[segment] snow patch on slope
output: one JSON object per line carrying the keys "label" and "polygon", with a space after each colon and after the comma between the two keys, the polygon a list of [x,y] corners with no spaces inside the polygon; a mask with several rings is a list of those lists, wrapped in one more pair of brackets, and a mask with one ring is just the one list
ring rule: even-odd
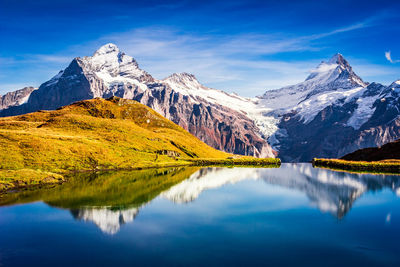
{"label": "snow patch on slope", "polygon": [[308,99],[300,103],[294,110],[296,110],[305,124],[311,122],[320,111],[324,109],[328,106],[337,103],[338,100],[342,99],[346,99],[345,104],[364,88],[360,87],[351,90],[341,90],[333,91],[312,96]]}
{"label": "snow patch on slope", "polygon": [[210,88],[204,86],[198,81],[194,75],[186,73],[175,74],[176,73],[161,81],[168,84],[171,88],[180,93],[189,97],[196,103],[198,103],[199,98],[214,104],[226,106],[247,116],[254,121],[256,125],[260,130],[263,135],[268,136],[277,130],[277,125],[279,120],[272,116],[268,116],[264,115],[272,111],[271,107],[264,106],[260,104],[260,99],[256,98],[248,98],[242,97],[234,93],[229,94],[223,91]]}
{"label": "snow patch on slope", "polygon": [[356,102],[358,106],[355,110],[353,114],[350,118],[347,123],[347,125],[352,127],[357,130],[358,129],[365,123],[366,123],[373,114],[375,111],[375,107],[374,109],[373,105],[377,98],[376,96],[372,96],[368,97],[358,98]]}
{"label": "snow patch on slope", "polygon": [[142,89],[143,90],[147,90],[148,87],[144,84],[140,82],[136,79],[134,79],[127,77],[121,76],[119,75],[114,77],[109,74],[108,72],[104,71],[99,71],[101,72],[96,72],[96,74],[99,78],[103,80],[104,84],[109,88],[115,85],[130,84],[135,85]]}

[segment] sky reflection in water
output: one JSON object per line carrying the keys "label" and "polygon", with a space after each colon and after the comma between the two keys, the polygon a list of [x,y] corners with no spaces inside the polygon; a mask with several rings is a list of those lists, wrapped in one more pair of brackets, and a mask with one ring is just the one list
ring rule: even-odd
{"label": "sky reflection in water", "polygon": [[230,264],[237,265],[249,264],[264,265],[338,265],[347,266],[356,264],[389,265],[400,263],[400,251],[397,245],[400,235],[399,223],[400,213],[400,180],[398,176],[345,173],[313,168],[310,164],[284,164],[278,169],[248,168],[192,168],[142,171],[135,173],[111,173],[86,177],[82,176],[72,179],[70,183],[51,189],[13,194],[0,199],[0,236],[0,264],[18,264],[51,265],[57,262],[61,265],[78,264],[125,264],[210,265]]}

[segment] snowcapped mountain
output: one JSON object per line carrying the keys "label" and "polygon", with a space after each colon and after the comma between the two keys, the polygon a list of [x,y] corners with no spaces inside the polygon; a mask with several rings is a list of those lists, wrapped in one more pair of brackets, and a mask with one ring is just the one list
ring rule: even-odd
{"label": "snowcapped mountain", "polygon": [[282,161],[309,161],[314,157],[340,157],[357,149],[382,145],[400,138],[400,98],[400,80],[388,86],[365,82],[355,73],[347,60],[340,54],[334,55],[330,60],[321,62],[303,82],[294,85],[267,91],[261,97],[247,98],[206,87],[199,82],[194,75],[186,73],[176,73],[162,80],[157,80],[140,68],[137,62],[131,57],[122,52],[113,44],[106,44],[96,51],[92,56],[74,59],[68,67],[40,86],[38,90],[23,94],[16,92],[3,96],[3,108],[0,112],[0,116],[16,115],[43,109],[53,109],[84,99],[115,96],[136,100],[152,108],[167,118],[178,124],[208,144],[218,149],[233,153],[263,157],[276,155],[275,149]]}
{"label": "snowcapped mountain", "polygon": [[375,83],[368,84],[355,74],[350,65],[340,54],[336,54],[327,62],[322,62],[308,77],[304,82],[279,89],[266,92],[260,99],[260,105],[269,107],[273,110],[266,115],[278,119],[277,130],[269,136],[269,143],[279,151],[279,156],[285,161],[309,161],[314,157],[340,157],[359,148],[381,145],[399,138],[400,134],[396,119],[400,114],[396,102],[398,98],[396,91],[396,82],[388,87]]}
{"label": "snowcapped mountain", "polygon": [[25,87],[22,89],[20,89],[16,91],[7,93],[4,95],[0,96],[0,110],[9,108],[9,107],[22,105],[23,104],[27,102],[30,95],[33,91],[37,89],[38,88],[30,87]]}
{"label": "snowcapped mountain", "polygon": [[250,155],[261,157],[274,157],[274,152],[262,136],[254,121],[244,112],[232,109],[231,107],[242,107],[245,111],[247,103],[254,106],[252,101],[233,94],[229,94],[202,86],[192,74],[174,74],[164,80],[157,80],[140,68],[133,58],[120,51],[115,44],[107,44],[98,49],[91,57],[75,58],[66,69],[61,71],[51,79],[40,86],[38,90],[34,91],[25,104],[5,109],[0,112],[0,116],[5,116],[22,114],[39,110],[50,110],[82,100],[98,97],[107,98],[113,96],[136,100],[152,108],[161,114],[184,128],[206,143],[218,149],[237,154]]}
{"label": "snowcapped mountain", "polygon": [[275,114],[284,114],[294,110],[306,122],[311,121],[315,116],[317,112],[333,102],[343,97],[347,97],[357,92],[368,85],[359,77],[354,73],[351,67],[341,54],[336,54],[327,62],[322,62],[316,69],[312,70],[310,74],[305,81],[295,85],[285,87],[278,89],[265,92],[261,99],[261,104],[266,106],[273,110]]}

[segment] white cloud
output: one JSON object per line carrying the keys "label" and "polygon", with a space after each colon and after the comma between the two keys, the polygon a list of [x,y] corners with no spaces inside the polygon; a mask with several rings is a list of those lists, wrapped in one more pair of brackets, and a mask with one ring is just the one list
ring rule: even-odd
{"label": "white cloud", "polygon": [[107,35],[85,46],[90,47],[98,47],[104,43],[115,42],[122,50],[136,59],[141,67],[157,78],[163,78],[175,72],[189,72],[195,74],[201,82],[208,86],[232,92],[233,91],[246,96],[260,95],[267,89],[272,89],[303,81],[311,70],[319,63],[321,59],[312,60],[282,61],[268,58],[279,53],[310,51],[319,51],[319,47],[315,41],[332,35],[367,27],[367,22],[353,25],[317,35],[294,37],[289,37],[285,34],[256,34],[252,33],[232,35],[197,35],[192,33],[182,32],[169,28],[159,28],[151,27],[136,29],[126,32]]}
{"label": "white cloud", "polygon": [[[245,96],[251,96],[263,94],[266,89],[273,89],[303,81],[307,76],[310,70],[316,66],[323,58],[304,60],[291,60],[285,61],[273,59],[274,54],[321,50],[318,40],[334,35],[371,26],[370,20],[322,33],[305,36],[290,36],[286,34],[258,34],[252,33],[231,35],[205,34],[196,34],[163,27],[149,27],[136,29],[126,32],[110,34],[88,43],[76,45],[56,54],[46,55],[24,55],[14,59],[6,58],[0,61],[3,66],[23,64],[30,65],[37,71],[40,67],[45,70],[51,67],[55,70],[43,77],[52,77],[58,72],[60,68],[64,68],[75,56],[83,56],[92,54],[97,48],[106,43],[113,42],[117,44],[121,50],[134,57],[142,68],[155,77],[161,79],[175,72],[189,72],[195,74],[201,82],[208,86],[232,92],[236,92]],[[14,82],[20,84],[20,80]]]}
{"label": "white cloud", "polygon": [[400,62],[400,60],[393,60],[391,55],[391,51],[387,51],[386,53],[385,51],[385,56],[388,61],[392,63],[396,63]]}

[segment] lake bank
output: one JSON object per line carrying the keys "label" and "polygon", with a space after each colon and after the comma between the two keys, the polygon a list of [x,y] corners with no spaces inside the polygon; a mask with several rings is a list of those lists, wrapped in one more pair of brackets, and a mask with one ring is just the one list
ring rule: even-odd
{"label": "lake bank", "polygon": [[30,187],[34,187],[46,185],[59,184],[68,181],[68,176],[75,173],[90,172],[119,171],[129,171],[150,169],[179,167],[200,166],[204,167],[211,166],[237,167],[241,166],[252,167],[279,167],[281,163],[280,159],[276,158],[256,158],[243,156],[243,157],[219,159],[195,159],[185,160],[175,159],[174,161],[152,162],[143,162],[134,167],[120,168],[101,168],[97,167],[93,169],[84,169],[71,171],[55,172],[30,169],[6,170],[0,170],[0,194],[15,190],[19,190]]}
{"label": "lake bank", "polygon": [[[283,163],[280,168],[183,167],[110,172],[76,173],[65,183],[36,190],[24,190],[0,196],[0,250],[6,252],[2,254],[1,263],[6,266],[44,266],[117,265],[186,266],[205,265],[209,266],[234,265],[264,265],[267,257],[269,265],[290,266],[297,264],[303,266],[322,266],[328,262],[333,265],[350,266],[399,266],[399,250],[396,244],[399,231],[397,221],[400,202],[400,176],[340,173],[325,169],[314,168],[308,163],[298,164]],[[377,249],[368,251],[367,258],[364,247]],[[358,244],[366,245],[359,250]],[[310,250],[316,253],[310,257]]]}
{"label": "lake bank", "polygon": [[372,162],[364,161],[353,161],[338,159],[332,159],[314,158],[312,162],[314,167],[320,167],[332,169],[352,171],[363,172],[383,173],[396,174],[400,174],[400,161],[393,160],[377,161]]}

